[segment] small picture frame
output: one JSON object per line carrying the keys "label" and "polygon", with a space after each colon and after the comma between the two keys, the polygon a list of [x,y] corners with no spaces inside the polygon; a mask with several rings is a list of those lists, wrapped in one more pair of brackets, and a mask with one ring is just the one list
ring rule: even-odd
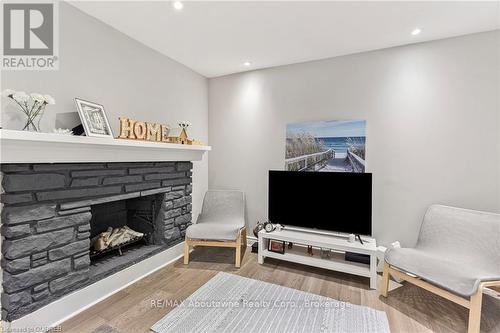
{"label": "small picture frame", "polygon": [[112,131],[105,113],[104,108],[102,105],[76,98],[75,97],[75,101],[77,106],[78,113],[87,136],[100,137],[106,137],[113,138]]}
{"label": "small picture frame", "polygon": [[285,241],[281,241],[270,239],[268,245],[268,249],[271,253],[272,252],[283,254],[285,253]]}

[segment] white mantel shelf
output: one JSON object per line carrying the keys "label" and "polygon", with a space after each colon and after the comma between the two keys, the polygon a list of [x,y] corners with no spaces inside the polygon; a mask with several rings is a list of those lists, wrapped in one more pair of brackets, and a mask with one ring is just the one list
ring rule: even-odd
{"label": "white mantel shelf", "polygon": [[41,133],[0,129],[0,160],[2,164],[9,163],[61,163],[94,162],[135,162],[158,161],[200,161],[204,153],[211,150],[211,146],[173,144],[167,143],[94,137],[64,135],[51,133]]}

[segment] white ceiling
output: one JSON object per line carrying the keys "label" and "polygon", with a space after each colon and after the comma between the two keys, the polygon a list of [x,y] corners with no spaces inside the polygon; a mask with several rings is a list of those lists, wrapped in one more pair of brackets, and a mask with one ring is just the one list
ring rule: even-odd
{"label": "white ceiling", "polygon": [[[176,11],[170,2],[160,1],[78,1],[71,4],[133,38],[207,77],[214,77],[249,70],[295,63],[449,37],[496,29],[500,28],[499,2],[313,2],[309,1],[291,2],[267,2],[263,1],[243,2],[198,2],[184,1],[183,11]],[[413,37],[410,32],[417,27],[422,28],[422,34]],[[242,65],[245,61],[253,63],[249,68]]]}

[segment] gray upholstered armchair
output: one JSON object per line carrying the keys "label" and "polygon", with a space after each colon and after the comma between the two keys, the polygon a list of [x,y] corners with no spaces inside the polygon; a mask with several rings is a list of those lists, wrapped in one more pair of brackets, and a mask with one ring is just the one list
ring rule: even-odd
{"label": "gray upholstered armchair", "polygon": [[421,228],[416,248],[398,248],[389,250],[385,256],[385,263],[381,289],[381,294],[387,298],[389,277],[390,275],[407,281],[448,299],[469,309],[469,316],[468,333],[480,332],[482,294],[484,287],[500,288],[500,214],[490,213],[437,205],[432,205],[426,213]]}
{"label": "gray upholstered armchair", "polygon": [[246,247],[245,208],[245,204],[244,193],[240,191],[218,190],[210,190],[206,192],[203,203],[202,211],[198,218],[197,223],[189,226],[186,232],[184,255],[184,264],[189,264],[189,256],[190,246],[234,247],[236,252],[235,257],[235,266],[240,268],[241,258],[241,249]]}

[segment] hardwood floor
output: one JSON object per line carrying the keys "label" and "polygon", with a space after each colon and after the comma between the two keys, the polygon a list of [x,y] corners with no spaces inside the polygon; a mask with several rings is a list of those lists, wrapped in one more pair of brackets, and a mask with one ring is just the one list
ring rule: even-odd
{"label": "hardwood floor", "polygon": [[[150,327],[173,308],[160,301],[173,300],[183,300],[220,271],[224,271],[243,276],[326,296],[335,299],[386,311],[392,332],[466,332],[467,326],[468,311],[460,306],[432,294],[424,290],[409,284],[402,286],[392,281],[388,299],[381,298],[376,290],[368,289],[369,280],[365,278],[269,259],[262,265],[258,265],[256,256],[247,249],[240,269],[234,268],[234,249],[214,248],[197,248],[192,252],[189,266],[183,265],[182,258],[110,297],[65,322],[61,326],[62,332],[126,333],[131,332],[150,332]],[[500,301],[485,294],[483,306],[481,332],[500,332]]]}

